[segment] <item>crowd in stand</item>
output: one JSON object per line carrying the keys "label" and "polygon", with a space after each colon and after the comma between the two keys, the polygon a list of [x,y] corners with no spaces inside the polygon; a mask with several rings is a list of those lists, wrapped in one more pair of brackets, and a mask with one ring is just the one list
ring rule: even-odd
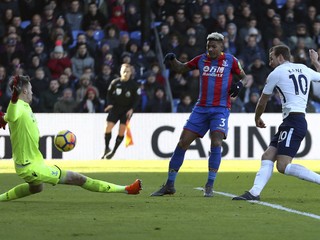
{"label": "crowd in stand", "polygon": [[[190,112],[197,99],[199,70],[195,70],[185,75],[170,72],[168,76],[173,98],[177,104],[173,110],[165,92],[166,82],[155,52],[155,37],[151,33],[150,40],[142,42],[131,34],[141,31],[141,1],[137,0],[70,0],[66,1],[58,0],[0,0],[0,110],[5,111],[11,95],[8,85],[9,77],[16,74],[29,74],[34,93],[32,105],[34,112],[84,112],[102,112],[106,104],[107,89],[111,80],[118,76],[121,63],[131,63],[134,71],[133,77],[141,86],[141,103],[137,112]],[[310,0],[150,0],[151,18],[159,35],[163,54],[174,52],[180,61],[185,62],[206,51],[206,35],[212,32],[221,32],[225,38],[225,52],[231,53],[240,60],[250,80],[247,86],[233,102],[232,112],[253,112],[267,76],[271,70],[268,64],[268,48],[281,43],[287,44],[292,51],[293,61],[309,65],[308,48],[320,49],[320,1]],[[320,85],[313,84],[308,112],[320,112]],[[275,92],[268,105],[268,112],[281,112],[280,96]]]}

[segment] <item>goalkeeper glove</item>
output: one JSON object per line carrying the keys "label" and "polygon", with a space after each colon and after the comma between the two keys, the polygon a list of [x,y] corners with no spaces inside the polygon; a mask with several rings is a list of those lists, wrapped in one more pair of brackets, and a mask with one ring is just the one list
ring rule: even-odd
{"label": "goalkeeper glove", "polygon": [[229,95],[232,97],[237,97],[240,91],[243,87],[243,83],[240,81],[236,82],[238,83],[233,83],[229,91]]}
{"label": "goalkeeper glove", "polygon": [[0,128],[6,129],[5,128],[5,127],[7,123],[4,119],[4,117],[3,119],[4,114],[1,110],[0,113]]}
{"label": "goalkeeper glove", "polygon": [[21,91],[20,81],[20,77],[17,75],[15,76],[14,76],[10,87],[12,91],[12,95],[11,100],[12,103],[16,103],[18,99],[19,95]]}

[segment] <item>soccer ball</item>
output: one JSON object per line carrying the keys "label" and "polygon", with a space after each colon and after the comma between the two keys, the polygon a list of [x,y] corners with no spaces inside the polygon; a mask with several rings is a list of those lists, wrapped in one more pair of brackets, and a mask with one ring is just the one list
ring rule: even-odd
{"label": "soccer ball", "polygon": [[57,149],[62,152],[66,152],[70,151],[75,147],[76,143],[76,135],[70,131],[68,130],[63,130],[59,132],[58,133],[54,139],[54,144]]}

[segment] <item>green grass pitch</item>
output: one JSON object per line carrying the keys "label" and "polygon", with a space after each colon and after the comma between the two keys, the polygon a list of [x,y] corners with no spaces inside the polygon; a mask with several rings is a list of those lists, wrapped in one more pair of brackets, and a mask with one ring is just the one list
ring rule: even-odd
{"label": "green grass pitch", "polygon": [[[62,240],[115,239],[119,240],[180,239],[246,239],[269,239],[319,239],[319,232],[320,220],[289,212],[283,211],[253,203],[238,201],[233,201],[228,197],[216,194],[213,198],[204,198],[201,192],[193,188],[203,186],[207,176],[206,172],[190,172],[181,170],[177,178],[176,187],[177,192],[174,196],[150,197],[150,193],[158,189],[165,180],[167,174],[163,172],[134,171],[124,172],[109,172],[89,172],[85,174],[91,177],[121,184],[127,184],[139,177],[143,182],[143,189],[140,195],[111,194],[95,193],[86,191],[78,187],[60,185],[54,186],[46,185],[44,192],[22,199],[10,202],[0,203],[0,240],[9,240],[29,239],[36,240]],[[319,198],[320,186],[275,173],[261,196],[262,201],[279,205],[302,212],[310,213],[320,216]],[[223,171],[218,174],[214,190],[231,194],[239,194],[251,187],[256,172],[227,172]],[[22,182],[14,173],[0,173],[0,193]],[[125,162],[130,166],[130,160]]]}

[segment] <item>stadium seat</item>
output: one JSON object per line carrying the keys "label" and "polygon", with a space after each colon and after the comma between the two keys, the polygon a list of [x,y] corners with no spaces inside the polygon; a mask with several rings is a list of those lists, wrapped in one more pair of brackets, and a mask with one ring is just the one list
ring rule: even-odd
{"label": "stadium seat", "polygon": [[95,31],[93,36],[96,41],[99,47],[101,45],[101,41],[103,40],[105,35],[103,30],[98,30],[96,31]]}
{"label": "stadium seat", "polygon": [[130,33],[130,39],[136,40],[140,41],[141,39],[141,31],[134,31]]}
{"label": "stadium seat", "polygon": [[22,21],[20,25],[21,28],[24,29],[31,24],[31,21],[29,20],[24,20],[26,21]]}
{"label": "stadium seat", "polygon": [[180,102],[180,99],[179,98],[175,98],[174,100],[173,98],[173,112],[176,113],[177,111],[177,107]]}
{"label": "stadium seat", "polygon": [[151,24],[151,28],[155,28],[161,25],[163,23],[160,21],[156,22],[152,22]]}

